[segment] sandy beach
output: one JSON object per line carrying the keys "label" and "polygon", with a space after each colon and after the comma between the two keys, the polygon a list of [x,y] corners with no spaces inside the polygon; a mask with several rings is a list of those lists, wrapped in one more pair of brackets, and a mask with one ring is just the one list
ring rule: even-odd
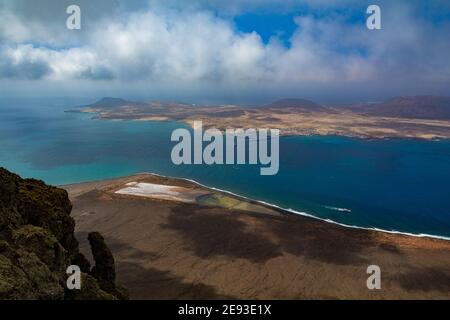
{"label": "sandy beach", "polygon": [[[76,234],[82,250],[89,256],[86,233],[97,230],[103,234],[115,257],[118,281],[128,288],[132,299],[216,299],[220,298],[249,299],[450,299],[450,241],[344,227],[303,216],[292,214],[276,208],[203,187],[192,182],[148,174],[141,174],[123,178],[64,186],[73,204],[72,214],[76,221]],[[381,269],[381,290],[369,290],[366,285],[367,275],[366,270],[369,265],[378,265]]]}

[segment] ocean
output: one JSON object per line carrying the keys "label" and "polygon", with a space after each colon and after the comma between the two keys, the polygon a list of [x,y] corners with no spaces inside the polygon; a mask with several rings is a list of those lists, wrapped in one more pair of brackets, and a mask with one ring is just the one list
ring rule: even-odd
{"label": "ocean", "polygon": [[276,176],[263,176],[259,174],[260,166],[242,165],[173,165],[170,159],[171,150],[175,143],[170,141],[171,132],[177,128],[190,128],[184,123],[95,120],[92,114],[68,113],[64,111],[75,106],[92,103],[97,99],[81,98],[62,98],[12,99],[0,98],[0,165],[22,176],[41,179],[50,184],[59,185],[118,177],[141,172],[149,172],[195,180],[199,183],[288,209],[346,225],[444,237],[450,237],[450,140],[428,141],[407,139],[369,140],[332,136],[282,137],[280,141],[280,170]]}

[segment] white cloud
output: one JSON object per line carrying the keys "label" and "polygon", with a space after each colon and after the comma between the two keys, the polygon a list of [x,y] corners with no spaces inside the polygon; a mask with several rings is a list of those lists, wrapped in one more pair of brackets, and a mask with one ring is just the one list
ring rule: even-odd
{"label": "white cloud", "polygon": [[[220,17],[210,11],[197,9],[184,11],[159,9],[130,12],[117,16],[103,18],[89,24],[89,31],[76,39],[82,44],[74,46],[51,27],[45,26],[45,21],[25,23],[23,18],[7,10],[1,11],[0,40],[5,39],[0,47],[0,78],[37,79],[64,81],[79,80],[102,80],[115,79],[115,82],[130,86],[136,83],[167,88],[181,86],[186,88],[204,85],[243,91],[260,86],[269,87],[275,90],[288,86],[292,88],[319,88],[325,85],[337,88],[346,85],[371,83],[381,87],[391,81],[404,88],[415,88],[418,83],[425,81],[431,86],[435,83],[442,85],[450,84],[450,67],[448,60],[450,49],[448,38],[450,27],[448,23],[437,26],[415,18],[408,5],[393,5],[390,10],[383,10],[383,31],[368,31],[363,24],[348,23],[343,15],[335,14],[324,17],[300,16],[295,19],[298,28],[292,36],[289,48],[275,38],[265,44],[257,33],[243,33],[236,30],[231,21]],[[267,5],[272,2],[255,0],[253,6]],[[243,6],[239,1],[235,1],[236,6]]]}
{"label": "white cloud", "polygon": [[20,45],[13,47],[5,47],[1,48],[0,55],[1,59],[0,66],[0,75],[9,78],[30,79],[65,80],[85,78],[88,79],[106,79],[111,77],[110,73],[103,67],[100,60],[95,52],[87,48],[74,48],[58,51],[40,47],[36,48],[31,45]]}

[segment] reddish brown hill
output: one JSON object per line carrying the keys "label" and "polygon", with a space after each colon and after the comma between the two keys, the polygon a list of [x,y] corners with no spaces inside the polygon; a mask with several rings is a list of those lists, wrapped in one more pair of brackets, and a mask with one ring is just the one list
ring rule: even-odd
{"label": "reddish brown hill", "polygon": [[402,118],[433,119],[444,120],[450,120],[450,97],[436,96],[413,96],[411,97],[397,97],[381,103],[365,104],[351,106],[347,108],[355,112],[374,116],[378,116]]}

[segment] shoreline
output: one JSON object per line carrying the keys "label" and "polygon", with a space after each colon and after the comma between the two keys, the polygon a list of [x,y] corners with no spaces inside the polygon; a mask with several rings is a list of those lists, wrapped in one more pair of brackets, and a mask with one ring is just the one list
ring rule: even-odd
{"label": "shoreline", "polygon": [[[450,290],[450,242],[428,237],[418,237],[346,227],[308,216],[297,214],[263,203],[232,195],[232,193],[206,187],[189,179],[176,179],[154,174],[137,174],[117,179],[67,186],[66,190],[73,205],[72,216],[75,221],[75,235],[80,244],[80,250],[89,257],[88,233],[96,231],[102,233],[115,258],[119,283],[128,288],[131,299],[381,299],[448,299]],[[185,188],[192,192],[207,193],[190,203],[164,199],[151,187],[144,196],[118,194],[129,182],[160,186]],[[374,264],[383,270],[383,290],[375,292],[367,289],[367,267]]]}
{"label": "shoreline", "polygon": [[254,199],[241,195],[235,193],[231,191],[210,186],[201,183],[193,179],[170,176],[149,172],[141,172],[130,175],[99,180],[94,180],[70,184],[60,185],[57,187],[66,187],[86,184],[89,183],[99,183],[117,180],[118,179],[125,179],[133,177],[133,176],[148,175],[175,180],[189,182],[206,189],[215,191],[230,195],[239,199],[245,201],[263,206],[269,209],[275,210],[283,214],[296,215],[310,218],[346,228],[360,230],[372,231],[397,235],[408,236],[418,238],[425,238],[437,240],[450,241],[450,237],[436,235],[423,233],[418,234],[393,230],[389,230],[373,227],[365,227],[340,223],[330,219],[322,218],[313,215],[306,212],[302,212],[291,208],[285,208],[262,200]]}

